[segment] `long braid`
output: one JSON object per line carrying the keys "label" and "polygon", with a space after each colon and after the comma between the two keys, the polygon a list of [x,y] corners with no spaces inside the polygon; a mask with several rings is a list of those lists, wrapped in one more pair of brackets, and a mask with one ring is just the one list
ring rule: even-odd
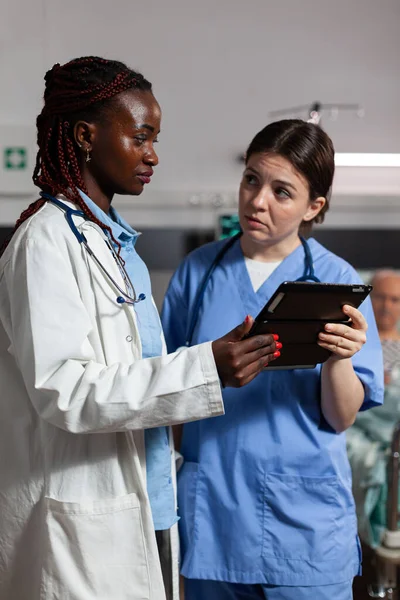
{"label": "long braid", "polygon": [[[52,195],[62,194],[81,209],[89,220],[108,232],[120,251],[120,244],[113,238],[111,229],[95,217],[81,197],[79,190],[88,194],[81,172],[79,148],[73,138],[73,125],[78,119],[89,120],[100,117],[108,102],[118,94],[129,89],[136,89],[142,91],[151,91],[151,84],[140,74],[130,69],[123,63],[90,56],[75,59],[61,66],[57,63],[45,75],[44,107],[37,119],[37,139],[38,149],[33,176],[33,183],[43,191]],[[12,236],[24,221],[34,214],[45,204],[46,200],[40,199],[32,203],[20,216],[15,225]],[[6,249],[9,239],[3,247],[0,254]]]}

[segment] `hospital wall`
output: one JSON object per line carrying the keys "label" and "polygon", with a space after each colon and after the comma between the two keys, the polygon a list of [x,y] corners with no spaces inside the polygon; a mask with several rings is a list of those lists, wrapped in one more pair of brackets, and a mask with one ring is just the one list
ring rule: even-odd
{"label": "hospital wall", "polygon": [[[116,205],[132,225],[146,233],[141,240],[143,255],[151,267],[157,300],[161,298],[168,276],[187,250],[213,237],[219,213],[236,210],[236,191],[243,167],[237,160],[254,133],[271,120],[270,111],[319,102],[361,103],[366,113],[361,119],[352,111],[339,112],[335,121],[326,113],[322,122],[340,152],[400,152],[400,79],[398,75],[400,4],[397,0],[319,0],[243,1],[235,0],[149,0],[140,3],[129,0],[2,0],[0,7],[0,144],[26,144],[29,149],[25,173],[0,170],[0,226],[9,227],[36,193],[29,178],[34,159],[35,138],[34,121],[41,108],[44,72],[54,64],[80,55],[95,54],[120,59],[143,72],[154,84],[154,91],[164,110],[159,147],[160,163],[153,181],[140,198],[116,198]],[[372,257],[380,254],[385,265],[398,259],[396,231],[400,228],[400,169],[338,168],[331,211],[318,235],[337,250],[365,245]]]}

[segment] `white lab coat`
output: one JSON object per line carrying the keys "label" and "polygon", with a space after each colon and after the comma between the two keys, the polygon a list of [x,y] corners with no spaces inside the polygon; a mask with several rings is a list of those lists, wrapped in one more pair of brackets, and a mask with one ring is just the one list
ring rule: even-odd
{"label": "white lab coat", "polygon": [[[146,485],[144,429],[183,422],[222,414],[223,408],[219,381],[210,342],[157,358],[141,360],[141,344],[133,308],[116,304],[117,292],[78,243],[59,208],[48,203],[19,228],[0,263],[0,600],[164,600],[165,595]],[[99,259],[120,286],[124,286],[119,270],[96,225],[78,218],[76,222]]]}

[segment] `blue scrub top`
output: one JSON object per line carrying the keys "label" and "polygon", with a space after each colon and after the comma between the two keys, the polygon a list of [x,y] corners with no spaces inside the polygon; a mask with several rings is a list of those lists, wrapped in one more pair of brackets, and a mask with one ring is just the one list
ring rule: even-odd
{"label": "blue scrub top", "polygon": [[[336,434],[323,418],[320,406],[320,366],[307,370],[265,371],[243,389],[223,389],[226,415],[184,425],[181,451],[186,461],[179,473],[178,498],[181,519],[182,573],[189,578],[227,581],[232,583],[313,586],[349,581],[360,570],[360,556],[355,508],[351,490],[351,474],[346,452],[345,434]],[[282,281],[295,281],[304,271],[304,252],[301,245],[280,264],[258,291],[254,292],[238,240],[225,256],[208,284],[193,336],[193,344],[218,338],[240,323],[248,313],[255,317]],[[196,294],[205,273],[225,241],[204,245],[188,256],[172,278],[164,303],[162,321],[169,352],[184,344]],[[368,298],[360,308],[369,323],[368,341],[353,359],[354,367],[365,388],[365,398],[362,410],[383,403],[383,372],[381,348],[370,302]],[[309,243],[317,277],[323,282],[358,283],[361,279],[350,265],[312,239]]]}
{"label": "blue scrub top", "polygon": [[[104,213],[86,194],[80,192],[83,199],[94,215],[103,223],[111,228],[114,237],[121,245],[120,255],[125,262],[125,268],[138,296],[143,292],[147,298],[134,306],[142,347],[142,358],[156,357],[162,355],[161,324],[157,310],[152,300],[151,283],[147,267],[136,251],[135,246],[139,234],[124,220],[111,205],[109,214]],[[170,528],[178,519],[175,506],[175,494],[171,474],[171,453],[169,443],[167,426],[145,430],[147,489],[151,507],[155,530],[162,530]],[[117,247],[111,238],[109,239],[117,250]]]}

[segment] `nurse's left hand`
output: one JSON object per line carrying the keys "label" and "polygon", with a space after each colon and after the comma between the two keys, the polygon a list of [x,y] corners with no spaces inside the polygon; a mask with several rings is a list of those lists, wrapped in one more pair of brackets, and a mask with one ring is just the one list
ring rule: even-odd
{"label": "nurse's left hand", "polygon": [[320,333],[318,343],[321,347],[325,348],[333,353],[332,357],[328,360],[335,359],[343,359],[350,358],[360,350],[367,340],[366,334],[368,326],[363,314],[357,309],[346,304],[343,308],[344,314],[351,319],[351,326],[335,323],[330,323],[325,326],[325,331]]}

